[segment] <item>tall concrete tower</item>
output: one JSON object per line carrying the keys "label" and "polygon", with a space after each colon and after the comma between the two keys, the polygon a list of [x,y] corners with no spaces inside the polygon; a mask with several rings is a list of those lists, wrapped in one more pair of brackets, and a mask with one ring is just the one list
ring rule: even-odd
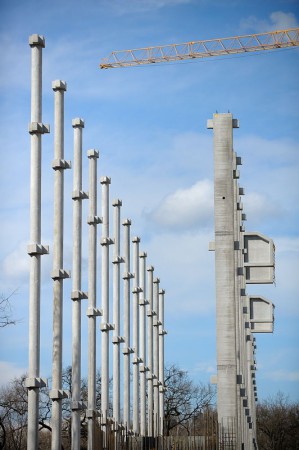
{"label": "tall concrete tower", "polygon": [[219,442],[223,450],[245,448],[249,450],[256,450],[256,400],[255,361],[254,357],[255,341],[252,333],[273,332],[273,306],[271,302],[259,296],[247,296],[246,291],[246,284],[270,284],[274,282],[274,259],[275,248],[272,239],[257,232],[246,232],[243,222],[246,218],[240,196],[244,194],[244,189],[238,186],[239,173],[236,167],[243,163],[233,150],[233,128],[239,127],[238,122],[230,113],[222,114],[216,113],[208,123],[208,128],[214,129],[214,196],[215,218],[215,243],[210,249],[215,251],[216,297],[217,355],[217,405],[219,428]]}
{"label": "tall concrete tower", "polygon": [[233,162],[233,128],[238,128],[238,121],[229,113],[223,114],[214,114],[213,119],[208,121],[208,128],[213,128],[214,132],[214,200],[215,210],[214,214],[215,230],[215,259],[216,293],[217,353],[217,399],[218,421],[221,427],[224,439],[233,429],[235,433],[238,429],[237,418],[237,390],[236,386],[237,374],[235,298],[235,276],[234,253],[234,197]]}

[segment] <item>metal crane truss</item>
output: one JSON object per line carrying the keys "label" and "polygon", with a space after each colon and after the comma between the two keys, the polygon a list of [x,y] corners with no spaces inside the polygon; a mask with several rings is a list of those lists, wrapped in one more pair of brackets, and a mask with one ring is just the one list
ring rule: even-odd
{"label": "metal crane truss", "polygon": [[254,333],[273,333],[274,325],[274,309],[275,305],[265,298],[261,296],[254,296],[250,295],[249,298],[250,315],[250,319],[251,331]]}
{"label": "metal crane truss", "polygon": [[244,247],[243,251],[244,255],[244,263],[246,283],[249,284],[272,284],[275,280],[275,248],[273,240],[257,232],[244,232]]}
{"label": "metal crane truss", "polygon": [[143,48],[126,50],[114,51],[107,57],[102,59],[100,65],[100,69],[134,66],[156,63],[169,62],[198,58],[253,52],[261,50],[269,50],[299,46],[299,28],[288,29],[264,33],[222,38],[208,40],[192,41],[186,43],[147,47]]}

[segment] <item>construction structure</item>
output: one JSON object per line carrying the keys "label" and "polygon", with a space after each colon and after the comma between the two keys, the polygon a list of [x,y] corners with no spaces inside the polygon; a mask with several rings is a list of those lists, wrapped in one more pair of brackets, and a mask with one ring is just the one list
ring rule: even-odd
{"label": "construction structure", "polygon": [[256,428],[256,411],[257,391],[255,377],[255,339],[252,333],[261,332],[272,332],[274,319],[272,303],[259,297],[251,297],[246,294],[246,284],[266,284],[274,282],[274,245],[272,240],[255,232],[250,233],[245,231],[244,223],[246,219],[241,198],[245,193],[243,188],[239,186],[240,173],[238,168],[243,162],[233,149],[233,129],[239,127],[239,121],[230,113],[216,114],[207,123],[208,128],[213,129],[214,137],[214,211],[215,241],[210,244],[210,250],[215,250],[216,314],[217,370],[216,382],[217,386],[217,404],[218,422],[220,431],[219,438],[222,450],[241,449],[252,450],[257,449]]}
{"label": "construction structure", "polygon": [[64,94],[67,88],[66,83],[61,80],[55,80],[52,84],[52,88],[54,92],[54,159],[52,165],[54,172],[54,220],[53,229],[55,230],[53,242],[53,270],[52,274],[53,284],[53,354],[52,377],[52,389],[50,392],[50,397],[52,401],[52,419],[53,425],[52,448],[56,448],[61,447],[61,434],[59,431],[62,426],[62,400],[67,397],[67,393],[63,389],[62,382],[63,360],[62,362],[63,339],[63,280],[70,277],[70,272],[64,269],[63,253],[64,247],[63,243],[64,213],[64,171],[71,167],[70,161],[65,161],[64,156]]}
{"label": "construction structure", "polygon": [[30,186],[30,243],[27,250],[30,257],[29,318],[30,329],[29,334],[29,354],[28,377],[26,380],[26,386],[28,390],[28,435],[27,440],[28,448],[37,449],[38,443],[39,390],[46,385],[46,381],[40,377],[40,307],[41,285],[41,256],[48,253],[49,247],[41,244],[41,166],[42,144],[42,135],[50,132],[50,126],[42,123],[42,50],[45,46],[45,41],[43,37],[36,34],[30,36],[29,41],[32,59],[31,66],[31,121],[29,125],[29,130],[31,141],[31,163]]}
{"label": "construction structure", "polygon": [[[241,449],[252,450],[257,448],[256,431],[256,412],[257,390],[255,376],[255,333],[273,332],[274,314],[274,305],[268,300],[260,296],[250,296],[246,294],[246,284],[274,283],[274,245],[272,240],[258,233],[245,232],[244,222],[246,218],[241,200],[245,190],[238,185],[240,159],[233,150],[233,129],[239,127],[239,122],[230,114],[216,114],[208,122],[208,127],[214,130],[214,190],[215,242],[211,243],[210,250],[215,250],[217,360],[217,376],[212,379],[217,385],[218,443],[220,450],[232,450]],[[100,68],[103,69],[175,62],[191,59],[238,54],[259,51],[299,47],[299,28],[294,28],[264,33],[159,46],[117,51],[113,51],[108,57],[101,60]]]}
{"label": "construction structure", "polygon": [[[95,149],[87,150],[89,192],[83,191],[83,131],[85,124],[83,119],[75,117],[72,121],[74,147],[73,162],[64,159],[64,94],[66,90],[66,81],[56,80],[52,84],[54,95],[54,156],[52,167],[54,171],[53,232],[53,269],[49,276],[53,281],[53,325],[52,382],[49,393],[52,405],[51,422],[51,450],[61,450],[63,421],[62,402],[67,398],[71,411],[71,450],[80,450],[82,442],[81,421],[84,416],[87,422],[89,450],[128,448],[130,436],[138,436],[141,440],[146,438],[157,439],[162,430],[164,408],[159,408],[160,392],[164,385],[164,374],[159,368],[159,362],[164,362],[164,307],[158,297],[165,290],[158,291],[157,278],[153,278],[154,266],[146,266],[146,252],[140,250],[141,239],[130,235],[132,221],[128,219],[121,221],[121,200],[117,199],[110,202],[109,196],[110,177],[104,175],[98,179],[97,163],[100,153]],[[31,119],[29,131],[31,137],[30,238],[28,253],[30,257],[29,328],[29,372],[25,384],[28,390],[28,424],[27,449],[39,449],[39,422],[40,388],[47,386],[47,380],[40,377],[40,314],[43,306],[41,296],[41,256],[49,252],[49,247],[41,244],[42,160],[41,134],[49,133],[50,127],[42,123],[42,50],[45,46],[45,38],[36,34],[29,37],[29,43],[32,50],[31,94]],[[71,395],[63,389],[62,377],[63,365],[63,280],[72,279],[72,388]],[[73,168],[73,190],[69,202],[73,201],[72,272],[64,269],[64,212],[65,208],[64,171]],[[86,320],[88,325],[88,395],[87,402],[82,399],[81,361],[82,323],[82,301],[87,302]],[[89,227],[88,246],[88,293],[82,290],[83,215],[82,200],[88,200],[89,206],[86,221]],[[96,372],[100,362],[97,356],[97,341],[101,336],[101,402],[99,406],[96,390]],[[98,180],[101,186],[101,198],[102,216],[98,216]],[[112,238],[110,234],[110,204],[114,209]],[[98,305],[97,284],[101,291],[101,309]],[[112,403],[109,393],[112,374],[113,378],[113,388]],[[152,371],[149,381],[146,375],[150,366]],[[98,256],[101,256],[101,269],[97,267]],[[97,316],[102,318],[97,332]],[[99,240],[97,228],[101,225],[101,237]],[[155,362],[155,366],[148,359],[148,354]],[[155,335],[155,341],[146,337]],[[146,395],[153,400],[146,402]],[[130,378],[133,370],[133,384]],[[162,316],[157,312],[160,307]],[[147,301],[149,294],[152,301]]]}
{"label": "construction structure", "polygon": [[270,50],[296,47],[299,46],[299,28],[293,28],[291,29],[281,30],[264,33],[213,39],[208,40],[192,41],[185,43],[164,45],[117,51],[113,51],[108,57],[102,59],[100,63],[100,69],[136,66],[152,64],[175,62],[191,59],[230,55],[253,52],[264,50]]}
{"label": "construction structure", "polygon": [[[98,428],[101,432],[101,449],[117,449],[128,444],[131,435],[136,438],[137,448],[141,448],[148,437],[151,446],[159,446],[159,438],[163,437],[164,401],[164,292],[151,264],[147,266],[147,253],[140,249],[141,239],[137,236],[131,238],[131,219],[121,220],[122,200],[109,200],[110,177],[100,176],[102,217],[98,217],[98,150],[88,149],[89,171],[89,193],[83,190],[84,179],[82,173],[84,120],[76,117],[72,122],[74,143],[72,200],[73,208],[72,317],[72,390],[70,401],[72,418],[72,450],[79,450],[81,445],[81,416],[85,414],[88,424],[88,450],[95,450],[99,444]],[[257,395],[255,376],[255,333],[273,333],[274,305],[262,296],[246,295],[246,284],[274,283],[274,245],[272,240],[258,233],[245,231],[244,223],[245,217],[241,200],[245,190],[238,185],[240,159],[233,150],[233,129],[240,126],[230,113],[217,114],[207,123],[214,133],[215,241],[210,247],[215,253],[217,336],[217,405],[218,419],[216,448],[222,450],[257,449],[255,406]],[[40,376],[41,256],[48,253],[49,248],[41,243],[42,155],[41,136],[50,131],[50,126],[42,124],[42,50],[46,44],[43,36],[32,35],[28,41],[32,49],[31,116],[29,131],[31,136],[30,239],[28,250],[30,261],[29,340],[29,370],[26,386],[28,390],[28,434],[27,447],[34,450],[39,448],[38,435],[39,391],[48,382]],[[64,159],[64,95],[67,83],[57,79],[52,85],[55,100],[54,178],[54,206],[53,269],[49,276],[53,281],[53,328],[52,383],[50,394],[52,405],[52,450],[60,450],[62,445],[62,401],[70,395],[62,389],[63,315],[63,280],[70,278],[70,272],[64,269],[63,253],[64,247],[64,169],[71,169],[71,162]],[[205,41],[192,42],[185,44],[115,52],[101,64],[102,68],[122,67],[265,50],[295,47],[299,45],[299,28],[268,33]],[[88,403],[81,399],[81,380],[82,300],[87,301],[88,345]],[[88,293],[82,290],[82,200],[89,201],[89,211],[86,220],[89,226],[88,261]],[[101,406],[97,405],[96,390],[97,348],[101,348]],[[113,233],[110,228],[110,206],[113,206]],[[111,374],[113,377],[112,402],[109,394]],[[97,296],[97,284],[101,290],[101,309]],[[101,237],[98,244],[98,226],[101,227]],[[97,332],[97,317],[102,321]],[[101,261],[101,269],[97,267],[98,255]],[[96,344],[101,336],[101,346]]]}

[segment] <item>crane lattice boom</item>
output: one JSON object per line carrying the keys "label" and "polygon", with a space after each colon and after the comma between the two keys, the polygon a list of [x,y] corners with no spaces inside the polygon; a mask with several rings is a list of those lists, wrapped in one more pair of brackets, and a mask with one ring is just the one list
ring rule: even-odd
{"label": "crane lattice boom", "polygon": [[209,57],[258,51],[261,50],[268,50],[299,46],[299,28],[288,29],[264,33],[208,40],[194,41],[181,44],[175,44],[118,51],[114,51],[106,58],[102,59],[99,67],[103,69],[121,67],[135,66],[154,63],[169,62],[188,59]]}

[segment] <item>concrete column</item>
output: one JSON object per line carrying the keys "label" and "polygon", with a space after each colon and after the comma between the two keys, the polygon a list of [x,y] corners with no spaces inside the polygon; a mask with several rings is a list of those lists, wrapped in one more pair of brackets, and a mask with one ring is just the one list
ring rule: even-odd
{"label": "concrete column", "polygon": [[[240,404],[239,429],[239,447],[243,444],[246,449],[250,450],[254,449],[253,441],[254,433],[252,425],[252,421],[253,412],[255,408],[255,400],[252,405],[251,382],[252,384],[251,371],[253,366],[251,354],[251,335],[249,316],[249,302],[246,293],[246,284],[244,264],[244,233],[245,229],[243,221],[246,220],[246,216],[243,212],[242,204],[240,195],[244,195],[244,189],[240,187],[235,179],[235,225],[237,238],[236,239],[239,243],[239,248],[237,252],[238,261],[236,270],[237,276],[237,281],[236,290],[238,294],[236,298],[238,308],[239,322],[238,332],[239,352],[240,356],[237,362],[239,362],[238,372],[240,375],[241,383],[238,387],[237,394]],[[236,166],[241,164],[241,158],[236,156]],[[238,179],[238,171],[237,171],[236,179]]]}
{"label": "concrete column", "polygon": [[[255,449],[255,447],[254,443],[255,443],[257,439],[256,418],[256,405],[257,393],[255,381],[255,360],[256,342],[256,338],[252,336],[252,356],[251,360],[250,373],[252,385],[252,398],[250,414],[251,414],[250,443],[251,447],[248,447],[253,450]],[[251,333],[251,337],[252,335],[254,333]]]}
{"label": "concrete column", "polygon": [[244,348],[243,335],[245,326],[241,293],[243,288],[243,275],[242,252],[241,231],[242,225],[241,216],[242,204],[240,194],[240,190],[238,182],[239,176],[239,172],[236,167],[241,164],[241,158],[234,153],[233,162],[234,194],[234,198],[235,222],[234,226],[235,230],[235,242],[237,242],[235,253],[235,263],[236,283],[235,287],[236,323],[236,336],[237,342],[236,346],[237,356],[237,382],[238,380],[237,389],[238,421],[239,425],[239,439],[238,446],[240,447],[246,443],[246,428],[243,403],[242,391],[245,387],[244,370]]}
{"label": "concrete column", "polygon": [[165,390],[164,383],[164,337],[166,333],[164,329],[164,302],[165,290],[161,289],[159,291],[159,333],[159,380],[160,384],[159,389],[159,413],[160,433],[163,437],[164,429],[164,388]]}
{"label": "concrete column", "polygon": [[[238,256],[237,275],[237,283],[236,290],[238,294],[237,300],[237,304],[239,307],[239,340],[240,354],[239,361],[240,367],[238,370],[241,376],[241,383],[238,388],[237,396],[239,393],[241,412],[240,425],[239,425],[241,436],[241,444],[244,443],[244,448],[251,450],[249,434],[249,425],[247,421],[248,399],[247,354],[246,330],[248,330],[249,322],[248,300],[245,292],[246,290],[246,284],[244,268],[244,257],[243,253],[244,245],[243,233],[245,229],[243,221],[247,219],[240,206],[236,208],[236,229],[238,233],[239,251],[237,252]],[[235,199],[236,205],[241,202],[240,195],[244,195],[244,189],[239,187],[236,179],[235,182]]]}
{"label": "concrete column", "polygon": [[[110,177],[101,177],[102,191],[102,236],[101,240],[102,252],[102,307],[103,313],[101,326],[102,336],[102,351],[101,374],[101,394],[102,416],[102,425],[105,427],[107,423],[107,419],[109,415],[109,331],[113,329],[113,327],[110,323],[109,318],[109,245],[113,243],[113,241],[109,236],[109,186],[111,182]],[[106,440],[103,447],[106,448]]]}
{"label": "concrete column", "polygon": [[96,350],[97,346],[96,337],[96,318],[102,313],[97,307],[97,225],[102,221],[97,215],[97,161],[99,157],[99,152],[94,149],[90,149],[87,153],[89,160],[89,211],[88,215],[89,235],[88,274],[88,306],[87,310],[88,324],[88,402],[86,415],[88,423],[88,450],[94,450],[96,447],[96,423],[98,415],[96,404]]}
{"label": "concrete column", "polygon": [[72,292],[71,297],[73,301],[72,306],[72,401],[71,405],[72,411],[72,450],[80,450],[80,415],[84,406],[81,401],[81,300],[88,297],[81,290],[81,270],[82,248],[82,199],[87,198],[87,194],[82,191],[82,131],[84,127],[84,121],[79,118],[75,118],[72,122],[74,133],[74,148],[73,171],[73,191],[72,195],[73,201],[73,253],[72,276]]}
{"label": "concrete column", "polygon": [[159,328],[160,324],[159,319],[159,287],[160,279],[156,277],[153,281],[154,285],[153,298],[153,306],[155,313],[153,324],[153,367],[154,379],[153,383],[154,397],[154,405],[153,409],[154,413],[154,436],[156,437],[160,435],[160,431],[159,427],[160,423],[159,416],[159,388],[160,384],[159,375]]}
{"label": "concrete column", "polygon": [[140,310],[140,357],[144,363],[140,365],[140,436],[146,436],[146,375],[148,368],[146,364],[146,306],[149,302],[146,299],[147,295],[146,276],[146,260],[147,254],[143,252],[139,254],[140,260],[140,284],[141,292],[139,300]]}
{"label": "concrete column", "polygon": [[42,50],[45,46],[45,41],[43,36],[35,34],[30,36],[29,40],[29,44],[31,48],[31,122],[29,125],[29,131],[31,139],[30,190],[30,243],[27,250],[30,257],[29,313],[29,354],[28,377],[26,380],[26,386],[28,390],[28,424],[27,449],[37,450],[39,445],[38,432],[39,398],[39,388],[45,386],[45,382],[40,377],[40,301],[41,255],[48,253],[48,247],[41,245],[41,134],[49,132],[49,126],[42,124]]}
{"label": "concrete column", "polygon": [[29,44],[31,48],[31,122],[36,123],[41,123],[42,119],[42,49],[45,48],[45,40],[44,36],[34,34],[29,37]]}
{"label": "concrete column", "polygon": [[134,352],[130,345],[130,281],[133,276],[130,270],[130,232],[131,220],[127,219],[123,222],[124,230],[124,273],[123,275],[124,283],[124,338],[125,342],[123,350],[124,358],[123,373],[124,381],[124,400],[123,404],[124,416],[124,425],[129,432],[131,426],[130,419],[131,421],[130,412],[130,354]]}
{"label": "concrete column", "polygon": [[124,340],[120,335],[120,263],[124,263],[124,259],[120,255],[120,224],[121,208],[122,204],[121,200],[117,199],[112,202],[114,209],[114,232],[113,239],[114,237],[113,270],[113,318],[114,328],[112,341],[114,345],[113,346],[113,415],[115,426],[115,430],[117,430],[121,420],[120,413],[120,345]]}
{"label": "concrete column", "polygon": [[247,393],[247,406],[249,414],[247,419],[251,421],[248,423],[249,429],[249,450],[254,449],[253,443],[253,439],[256,438],[256,432],[254,420],[255,416],[255,393],[254,388],[251,368],[255,363],[254,353],[255,349],[255,343],[251,331],[247,330],[245,334],[247,347],[247,361],[246,374],[248,386]]}
{"label": "concrete column", "polygon": [[141,290],[139,284],[139,248],[140,238],[135,236],[132,240],[133,246],[133,271],[134,275],[133,284],[133,344],[134,351],[133,366],[133,432],[137,435],[139,435],[140,429],[139,406],[139,365],[142,361],[139,355],[139,297]]}
{"label": "concrete column", "polygon": [[208,128],[214,128],[214,200],[215,210],[214,214],[215,226],[215,257],[216,291],[217,354],[217,401],[218,421],[222,427],[224,442],[229,435],[232,427],[238,432],[236,387],[237,377],[236,342],[235,291],[234,236],[234,211],[233,178],[232,170],[233,166],[233,137],[232,132],[233,128],[239,125],[230,113],[213,115],[213,120],[208,121]]}
{"label": "concrete column", "polygon": [[[249,419],[252,414],[252,407],[256,405],[250,405],[250,385],[252,381],[251,376],[251,371],[252,363],[248,365],[248,350],[250,350],[247,343],[247,339],[251,336],[249,317],[249,302],[246,293],[246,284],[244,264],[244,233],[245,229],[243,223],[246,217],[243,213],[242,203],[240,195],[244,195],[244,189],[239,187],[238,183],[235,181],[236,211],[236,221],[237,239],[239,243],[239,248],[237,252],[237,256],[238,260],[236,274],[237,272],[237,284],[236,288],[239,296],[236,298],[238,309],[237,311],[239,319],[238,337],[239,347],[239,352],[240,356],[237,362],[239,363],[238,372],[240,375],[241,383],[238,387],[237,394],[240,403],[239,430],[239,447],[243,444],[245,449],[254,450],[252,435],[253,431]],[[237,161],[241,159],[236,157]]]}
{"label": "concrete column", "polygon": [[239,172],[237,169],[238,164],[237,163],[240,159],[233,151],[233,162],[232,166],[233,182],[234,224],[234,234],[235,250],[234,254],[235,274],[235,315],[236,337],[236,355],[237,377],[236,391],[237,411],[237,421],[239,429],[238,436],[237,448],[241,448],[243,441],[244,431],[243,408],[240,390],[240,388],[243,384],[244,375],[242,371],[241,362],[243,351],[241,347],[241,334],[244,327],[243,319],[241,311],[241,298],[240,294],[241,290],[241,279],[243,271],[241,264],[240,235],[239,212],[242,208],[242,203],[240,199],[238,184]]}
{"label": "concrete column", "polygon": [[54,160],[52,164],[54,171],[54,228],[53,251],[53,269],[52,273],[53,285],[53,339],[52,374],[52,389],[49,394],[52,401],[52,418],[51,422],[52,426],[52,450],[61,450],[62,408],[62,399],[68,395],[63,391],[62,382],[62,370],[63,306],[63,282],[64,278],[69,278],[69,273],[63,269],[63,254],[64,210],[64,170],[71,167],[70,162],[64,160],[64,93],[66,90],[66,82],[57,80],[52,82],[52,88],[55,92],[54,97],[54,112],[55,116],[54,143]]}
{"label": "concrete column", "polygon": [[149,367],[148,380],[148,436],[154,436],[154,425],[153,418],[154,420],[153,401],[153,382],[154,376],[153,353],[153,318],[155,314],[153,307],[153,275],[154,267],[150,265],[147,269],[148,273],[148,297],[149,303],[147,315],[148,317],[148,369]]}

